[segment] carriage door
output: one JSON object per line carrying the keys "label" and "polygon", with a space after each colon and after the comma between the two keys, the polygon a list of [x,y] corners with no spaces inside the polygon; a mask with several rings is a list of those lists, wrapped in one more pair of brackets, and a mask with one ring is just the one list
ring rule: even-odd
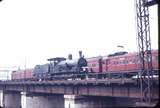
{"label": "carriage door", "polygon": [[102,64],[102,58],[100,58],[99,61],[99,72],[102,72],[103,71]]}
{"label": "carriage door", "polygon": [[110,60],[106,59],[104,64],[105,66],[104,65],[105,69],[104,67],[106,73],[108,70],[108,61]]}

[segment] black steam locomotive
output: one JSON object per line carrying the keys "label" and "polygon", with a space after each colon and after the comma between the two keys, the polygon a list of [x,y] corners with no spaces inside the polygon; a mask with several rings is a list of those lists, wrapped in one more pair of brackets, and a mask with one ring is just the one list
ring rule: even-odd
{"label": "black steam locomotive", "polygon": [[79,59],[75,59],[75,60],[72,59],[72,55],[70,54],[69,53],[68,59],[64,58],[65,57],[61,57],[51,58],[47,60],[51,63],[49,63],[42,65],[36,65],[34,69],[34,76],[38,79],[49,79],[53,80],[51,79],[64,78],[72,78],[76,76],[76,75],[80,75],[86,73],[87,73],[87,61],[84,57],[83,55],[82,57],[82,51],[79,51]]}

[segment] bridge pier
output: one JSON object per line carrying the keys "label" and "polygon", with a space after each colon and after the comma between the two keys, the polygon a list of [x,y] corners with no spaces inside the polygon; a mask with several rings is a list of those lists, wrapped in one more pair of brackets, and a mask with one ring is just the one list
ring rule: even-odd
{"label": "bridge pier", "polygon": [[6,108],[21,108],[21,96],[20,92],[10,91],[4,91],[3,94],[3,107]]}
{"label": "bridge pier", "polygon": [[120,98],[110,97],[94,96],[82,96],[68,95],[64,95],[65,101],[65,108],[99,108],[114,107],[133,107],[135,106],[135,102],[132,100],[128,98]]}
{"label": "bridge pier", "polygon": [[49,94],[35,93],[31,93],[33,94],[29,93],[28,94],[24,92],[22,94],[22,108],[64,108],[64,100],[63,95],[55,95]]}
{"label": "bridge pier", "polygon": [[0,90],[0,108],[3,107],[3,91]]}

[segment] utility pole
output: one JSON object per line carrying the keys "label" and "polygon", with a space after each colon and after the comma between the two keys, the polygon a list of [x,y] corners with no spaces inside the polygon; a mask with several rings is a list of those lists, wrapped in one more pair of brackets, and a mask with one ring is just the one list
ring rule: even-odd
{"label": "utility pole", "polygon": [[27,63],[26,58],[25,56],[25,60],[24,69],[25,67],[24,72],[24,79],[25,77],[24,82],[26,79],[26,61]]}
{"label": "utility pole", "polygon": [[153,79],[152,62],[151,44],[150,36],[150,32],[149,15],[149,8],[148,10],[149,5],[147,4],[154,4],[156,3],[152,1],[159,1],[157,0],[150,1],[146,0],[136,0],[136,6],[137,28],[137,34],[138,40],[139,54],[141,65],[141,72],[139,73],[140,75],[140,86],[141,98],[141,102],[147,103],[150,104],[152,100],[152,87]]}

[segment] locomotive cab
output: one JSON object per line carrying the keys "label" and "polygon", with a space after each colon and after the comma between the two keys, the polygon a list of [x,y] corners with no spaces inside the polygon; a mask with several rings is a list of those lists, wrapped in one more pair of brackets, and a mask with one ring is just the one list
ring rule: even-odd
{"label": "locomotive cab", "polygon": [[55,67],[59,62],[64,61],[67,59],[63,57],[57,57],[55,58],[51,58],[47,60],[51,63],[49,64],[53,64]]}

